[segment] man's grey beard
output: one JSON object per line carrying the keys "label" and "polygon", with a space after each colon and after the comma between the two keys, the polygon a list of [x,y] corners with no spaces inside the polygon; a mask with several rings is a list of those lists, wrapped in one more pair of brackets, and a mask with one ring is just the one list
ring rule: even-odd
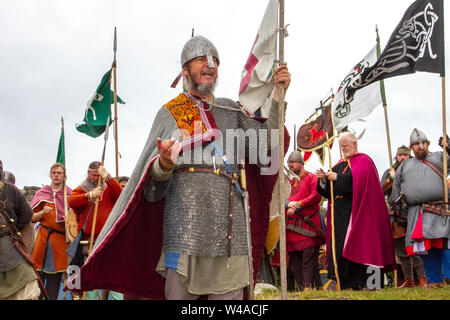
{"label": "man's grey beard", "polygon": [[201,83],[203,84],[196,84],[196,87],[195,92],[203,96],[212,96],[214,92],[216,84],[217,83],[205,84]]}
{"label": "man's grey beard", "polygon": [[204,83],[200,83],[200,84],[193,81],[193,77],[191,75],[189,71],[189,77],[186,77],[186,79],[187,87],[188,91],[193,91],[203,96],[212,96],[214,92],[216,85],[218,81],[218,75],[216,78],[214,83],[210,83],[206,84]]}
{"label": "man's grey beard", "polygon": [[[81,183],[81,187],[84,191],[89,192],[93,190],[98,187],[98,181],[92,180],[89,179],[89,177],[85,177],[87,178]],[[104,189],[106,184],[102,180],[102,183],[101,188]]]}
{"label": "man's grey beard", "polygon": [[348,159],[352,157],[356,152],[351,151],[349,152],[343,153],[343,155],[344,159]]}

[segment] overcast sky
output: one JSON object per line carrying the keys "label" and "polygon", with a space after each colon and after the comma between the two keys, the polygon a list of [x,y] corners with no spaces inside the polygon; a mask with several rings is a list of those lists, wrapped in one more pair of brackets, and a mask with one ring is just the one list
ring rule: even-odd
{"label": "overcast sky", "polygon": [[[267,4],[266,0],[223,0],[121,1],[80,0],[76,1],[44,0],[0,0],[0,99],[1,103],[0,156],[6,170],[15,173],[17,187],[48,184],[50,167],[56,158],[62,115],[65,123],[66,162],[69,186],[75,188],[86,177],[87,164],[102,157],[103,137],[93,139],[75,130],[75,125],[82,122],[86,105],[104,73],[111,67],[114,26],[118,31],[117,72],[118,94],[127,104],[118,106],[119,150],[122,157],[119,161],[119,175],[130,175],[141,153],[157,110],[178,94],[181,88],[173,89],[169,86],[180,71],[180,51],[191,35],[191,29],[213,41],[220,54],[219,81],[215,95],[238,100],[238,94],[241,72],[249,54]],[[375,25],[378,23],[382,49],[412,0],[332,0],[310,1],[285,0],[285,20],[289,34],[285,41],[285,58],[293,78],[286,97],[288,104],[286,125],[291,133],[303,123],[333,87],[334,92],[351,67],[361,60],[376,43]],[[431,151],[438,151],[437,141],[442,134],[442,94],[441,79],[438,74],[418,73],[385,80],[393,154],[401,144],[409,144],[409,135],[414,127],[421,129],[431,141]],[[353,126],[358,133],[366,127],[359,151],[370,154],[381,174],[389,165],[383,110],[381,104],[367,119],[366,123]],[[115,175],[114,141],[110,139],[107,146],[106,169]],[[315,155],[306,165],[307,170],[313,171],[321,166]],[[332,148],[333,163],[339,161],[338,148]],[[449,48],[447,44],[446,55],[449,62]],[[447,9],[445,20],[450,21]],[[450,35],[447,31],[446,43]]]}

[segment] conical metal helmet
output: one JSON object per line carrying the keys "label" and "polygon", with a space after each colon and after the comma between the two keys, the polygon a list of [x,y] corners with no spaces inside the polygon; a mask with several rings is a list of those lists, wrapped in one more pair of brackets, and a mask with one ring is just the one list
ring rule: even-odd
{"label": "conical metal helmet", "polygon": [[410,136],[410,146],[414,145],[415,144],[419,144],[421,149],[423,149],[423,143],[426,142],[429,144],[430,141],[429,140],[425,134],[423,132],[416,128],[414,128]]}
{"label": "conical metal helmet", "polygon": [[304,163],[303,157],[300,151],[298,150],[294,150],[289,156],[287,162],[295,162]]}
{"label": "conical metal helmet", "polygon": [[181,66],[183,67],[186,63],[195,58],[205,56],[207,57],[210,69],[215,67],[213,59],[215,57],[217,60],[218,65],[219,63],[219,57],[218,52],[216,48],[211,41],[204,37],[199,35],[193,37],[189,39],[182,49],[181,58]]}

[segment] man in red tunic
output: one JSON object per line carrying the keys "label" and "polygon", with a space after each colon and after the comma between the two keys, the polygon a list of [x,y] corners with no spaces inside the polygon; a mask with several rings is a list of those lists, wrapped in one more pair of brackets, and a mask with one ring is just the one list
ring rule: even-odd
{"label": "man in red tunic", "polygon": [[[94,242],[101,231],[114,206],[122,191],[122,187],[104,168],[99,161],[94,161],[89,165],[87,178],[83,181],[81,185],[74,189],[68,200],[69,205],[77,216],[78,232],[82,229],[87,219],[84,236],[84,240],[90,240],[91,236],[94,216],[95,204],[95,200],[99,198],[98,208],[94,233]],[[87,292],[86,300],[97,300],[97,290]],[[115,292],[111,292],[111,296],[113,300],[123,300],[123,295]],[[83,249],[83,254],[88,255],[88,249],[89,245],[85,245]],[[102,182],[100,187],[98,187],[98,178],[102,176]]]}
{"label": "man in red tunic", "polygon": [[[100,198],[99,202],[94,235],[94,241],[100,232],[110,213],[120,195],[122,188],[116,180],[111,178],[111,175],[102,167],[100,162],[94,161],[89,165],[87,177],[83,183],[74,190],[68,200],[69,205],[74,211],[77,216],[78,232],[82,229],[87,218],[87,222],[85,232],[85,240],[90,240],[92,229],[94,214],[94,206],[96,198]],[[98,180],[101,175],[102,179],[102,185],[98,188]]]}
{"label": "man in red tunic", "polygon": [[[317,183],[317,176],[305,170],[303,158],[300,151],[296,150],[290,154],[288,161],[289,169],[300,178],[290,180],[292,189],[286,205],[287,222],[288,228],[286,235],[286,241],[287,251],[289,255],[289,266],[295,278],[300,290],[309,290],[315,286],[318,275],[318,261],[319,249],[325,240],[316,229],[320,229],[319,205],[321,198],[316,189]],[[311,221],[317,228],[312,227],[311,225],[305,222],[305,218]],[[295,232],[290,229],[289,225],[297,227]]]}

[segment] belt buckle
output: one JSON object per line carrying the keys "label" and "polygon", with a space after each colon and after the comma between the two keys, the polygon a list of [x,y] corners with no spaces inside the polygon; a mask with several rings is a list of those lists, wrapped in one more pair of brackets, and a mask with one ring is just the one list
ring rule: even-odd
{"label": "belt buckle", "polygon": [[194,172],[195,171],[194,167],[189,167],[188,170],[188,172]]}
{"label": "belt buckle", "polygon": [[219,176],[220,174],[220,168],[213,170],[214,173]]}

